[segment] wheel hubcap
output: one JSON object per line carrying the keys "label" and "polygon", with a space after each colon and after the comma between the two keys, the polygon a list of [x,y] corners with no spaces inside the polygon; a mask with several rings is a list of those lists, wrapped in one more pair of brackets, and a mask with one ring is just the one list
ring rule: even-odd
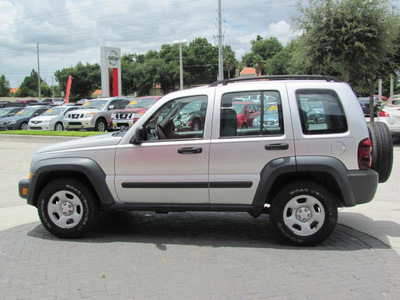
{"label": "wheel hubcap", "polygon": [[63,202],[60,207],[61,211],[64,216],[68,216],[72,215],[74,211],[74,207],[73,206],[70,202],[66,201],[67,202]]}
{"label": "wheel hubcap", "polygon": [[72,228],[78,225],[81,220],[83,216],[83,205],[79,197],[75,194],[69,191],[63,190],[57,192],[52,195],[48,203],[47,208],[48,214],[52,222],[57,226],[61,228],[68,229]]}
{"label": "wheel hubcap", "polygon": [[307,207],[301,207],[296,210],[296,216],[297,220],[302,221],[300,222],[305,222],[309,221],[312,217],[312,213],[310,209]]}
{"label": "wheel hubcap", "polygon": [[283,221],[287,228],[295,234],[299,236],[310,236],[314,234],[319,231],[322,227],[325,221],[325,210],[321,202],[316,198],[310,195],[299,195],[299,196],[292,198],[286,205],[283,212]]}

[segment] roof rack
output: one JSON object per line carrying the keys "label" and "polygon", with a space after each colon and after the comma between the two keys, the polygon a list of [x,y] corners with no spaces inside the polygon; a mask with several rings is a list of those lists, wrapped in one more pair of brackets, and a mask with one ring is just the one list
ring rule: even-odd
{"label": "roof rack", "polygon": [[249,81],[268,80],[266,81],[273,80],[324,80],[328,82],[341,82],[339,79],[333,76],[317,75],[266,75],[268,76],[263,76],[251,77],[243,78],[227,79],[215,82],[211,84],[210,83],[210,87],[214,87],[220,85],[226,85],[230,83],[238,82],[243,81]]}

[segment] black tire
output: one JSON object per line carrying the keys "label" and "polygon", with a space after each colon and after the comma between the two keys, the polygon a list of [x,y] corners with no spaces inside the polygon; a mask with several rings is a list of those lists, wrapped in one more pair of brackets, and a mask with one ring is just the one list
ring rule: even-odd
{"label": "black tire", "polygon": [[56,124],[54,128],[54,131],[63,131],[64,129],[64,127],[62,123],[60,122],[56,123]]}
{"label": "black tire", "polygon": [[391,135],[389,130],[386,124],[382,122],[373,122],[368,124],[369,133],[372,144],[372,169],[376,171],[379,175],[379,183],[385,183],[389,178],[392,170],[393,160],[393,143]]}
{"label": "black tire", "polygon": [[100,119],[96,121],[95,127],[95,131],[102,132],[108,131],[107,130],[107,123],[104,119]]}
{"label": "black tire", "polygon": [[99,216],[99,209],[95,200],[95,196],[91,189],[84,183],[71,178],[58,178],[47,184],[41,191],[37,205],[39,216],[44,227],[54,235],[60,238],[78,238],[82,236],[97,224]]}
{"label": "black tire", "polygon": [[28,123],[24,122],[22,124],[21,122],[19,129],[22,130],[27,130],[28,128]]}
{"label": "black tire", "polygon": [[270,218],[272,225],[276,232],[285,242],[296,245],[303,246],[307,246],[317,244],[323,241],[329,236],[336,225],[338,216],[337,206],[334,195],[330,193],[327,189],[317,183],[305,181],[293,182],[283,187],[276,195],[270,208]]}

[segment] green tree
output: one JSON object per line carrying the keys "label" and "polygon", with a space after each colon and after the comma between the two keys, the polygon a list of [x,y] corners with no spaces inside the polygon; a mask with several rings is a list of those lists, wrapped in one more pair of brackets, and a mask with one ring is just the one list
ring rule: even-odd
{"label": "green tree", "polygon": [[187,51],[184,52],[184,70],[190,74],[189,82],[192,84],[202,84],[209,83],[213,82],[217,80],[218,68],[218,47],[212,45],[208,42],[206,38],[197,38],[189,44]]}
{"label": "green tree", "polygon": [[253,53],[260,55],[263,59],[266,62],[284,49],[283,45],[282,45],[276,37],[271,37],[268,39],[264,39],[258,35],[257,40],[255,40],[251,41],[252,47],[251,49]]}
{"label": "green tree", "polygon": [[11,90],[10,84],[5,75],[1,75],[0,78],[0,97],[6,97],[10,96],[10,88]]}
{"label": "green tree", "polygon": [[224,78],[228,78],[229,79],[234,75],[235,71],[238,66],[238,62],[235,56],[235,52],[232,50],[231,46],[227,45],[223,47],[223,61],[225,69],[224,76]]}
{"label": "green tree", "polygon": [[69,75],[73,78],[71,87],[70,96],[70,100],[77,100],[83,98],[89,98],[94,91],[101,88],[101,72],[99,64],[92,64],[94,65],[88,63],[84,64],[80,62],[74,67],[66,68],[55,72],[55,77],[59,84],[61,91],[66,91],[66,87]]}
{"label": "green tree", "polygon": [[329,0],[325,1],[309,0],[307,6],[303,7],[299,1],[300,16],[294,18],[294,28],[303,32],[302,41],[304,54],[303,58],[309,59],[309,64],[318,65],[321,71],[333,68],[340,72],[343,79],[348,82],[363,81],[367,83],[372,104],[376,81],[384,74],[393,73],[398,67],[396,52],[399,48],[397,43],[400,25],[399,16],[394,14],[386,0]]}
{"label": "green tree", "polygon": [[[32,70],[30,76],[26,76],[21,84],[17,93],[16,92],[16,97],[38,97],[38,73],[34,70]],[[41,96],[45,96],[46,97],[51,96],[51,90],[47,83],[40,78]]]}

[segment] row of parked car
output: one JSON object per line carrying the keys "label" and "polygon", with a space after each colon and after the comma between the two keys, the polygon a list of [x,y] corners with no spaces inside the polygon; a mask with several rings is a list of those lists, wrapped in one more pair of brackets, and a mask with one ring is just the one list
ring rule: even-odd
{"label": "row of parked car", "polygon": [[125,126],[130,126],[161,97],[145,97],[132,99],[120,97],[110,98],[105,98],[81,101],[75,104],[70,104],[49,102],[31,101],[27,100],[15,102],[3,102],[0,111],[0,130],[53,130],[57,131],[68,130],[93,130],[100,131],[115,130]]}

